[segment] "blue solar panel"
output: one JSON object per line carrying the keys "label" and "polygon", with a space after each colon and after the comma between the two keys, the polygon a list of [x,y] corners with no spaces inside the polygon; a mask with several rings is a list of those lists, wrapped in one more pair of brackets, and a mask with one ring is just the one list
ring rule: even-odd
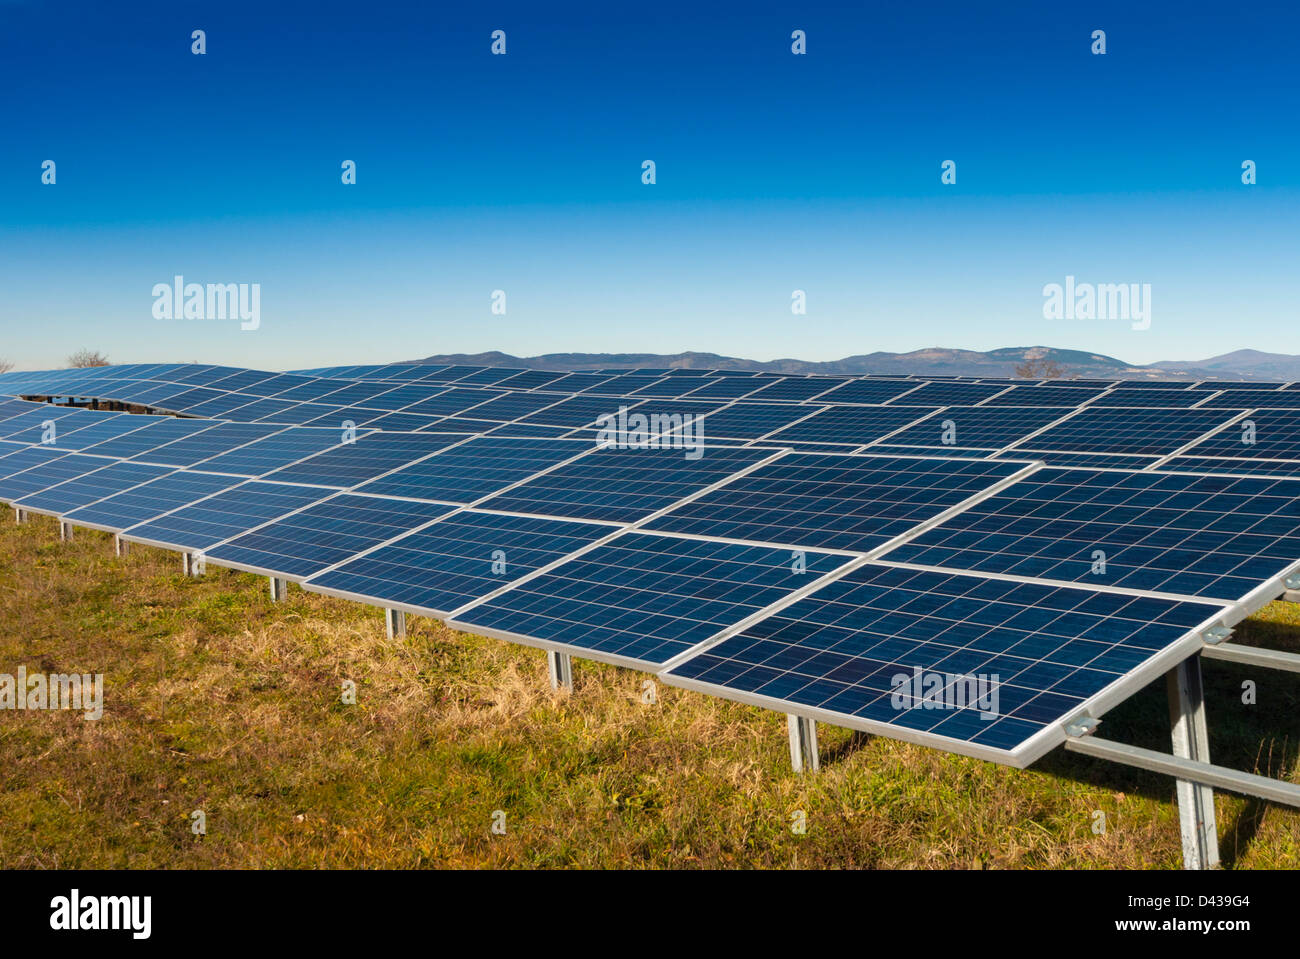
{"label": "blue solar panel", "polygon": [[131,458],[149,450],[158,448],[175,441],[214,428],[218,423],[195,419],[180,419],[162,416],[144,416],[145,423],[141,428],[115,438],[102,441],[83,450],[92,454],[124,458]]}
{"label": "blue solar panel", "polygon": [[296,578],[306,577],[442,516],[455,507],[344,493],[286,516],[211,548],[207,553],[209,560]]}
{"label": "blue solar panel", "polygon": [[[43,403],[39,408],[18,414],[0,422],[0,439],[16,438],[20,434],[33,428],[37,430],[35,441],[39,442],[42,423],[47,420],[54,420],[56,430],[72,428],[70,421],[60,425],[60,421],[84,419],[90,416],[89,411],[73,408],[61,408]],[[32,440],[15,440],[27,443]]]}
{"label": "blue solar panel", "polygon": [[[110,459],[76,453],[69,453],[46,461],[19,472],[9,474],[0,479],[0,500],[13,501],[62,482],[109,465],[115,461]],[[17,456],[6,459],[14,461]]]}
{"label": "blue solar panel", "polygon": [[592,444],[577,440],[534,439],[498,437],[479,437],[368,483],[359,490],[367,493],[460,503],[468,503],[482,498],[570,458],[592,449]]}
{"label": "blue solar panel", "polygon": [[599,396],[578,396],[564,399],[552,406],[520,418],[520,423],[563,426],[574,428],[594,424],[598,417],[608,413],[616,412],[618,404],[607,397]]}
{"label": "blue solar panel", "polygon": [[1255,410],[1238,422],[1224,428],[1186,450],[1184,455],[1251,459],[1265,459],[1300,460],[1300,411],[1280,410]]}
{"label": "blue solar panel", "polygon": [[483,597],[611,533],[608,526],[548,519],[508,516],[469,510],[455,513],[423,529],[311,579],[306,587],[416,608],[444,616],[467,603]]}
{"label": "blue solar panel", "polygon": [[[1168,389],[1115,389],[1100,395],[1089,404],[1090,407],[1153,407],[1188,408],[1205,400],[1205,394],[1199,393],[1182,388]],[[1235,408],[1242,409],[1253,404],[1247,403],[1231,403]],[[1207,407],[1213,405],[1213,401],[1205,403]]]}
{"label": "blue solar panel", "polygon": [[1188,456],[1177,456],[1161,465],[1161,471],[1221,473],[1244,475],[1265,475],[1295,478],[1300,477],[1300,462],[1293,460],[1237,459]]}
{"label": "blue solar panel", "polygon": [[782,427],[827,408],[813,405],[804,406],[784,403],[753,403],[746,401],[735,403],[709,415],[705,427],[709,437],[726,437],[744,439],[757,439]]}
{"label": "blue solar panel", "polygon": [[258,476],[328,449],[344,441],[345,431],[322,428],[293,427],[284,429],[269,436],[249,442],[237,448],[197,463],[204,471],[229,473],[248,476]]}
{"label": "blue solar panel", "polygon": [[1053,466],[1104,469],[1141,470],[1156,464],[1161,458],[1157,456],[1142,456],[1129,454],[1079,453],[1014,448],[993,457],[999,459],[1037,460]]}
{"label": "blue solar panel", "polygon": [[1202,477],[1167,473],[1125,473],[1045,468],[967,509],[885,555],[893,561],[1236,601],[1300,560],[1300,480],[1261,478]]}
{"label": "blue solar panel", "polygon": [[[1247,408],[1272,409],[1300,409],[1300,392],[1286,391],[1228,390],[1218,396],[1214,396],[1204,402],[1204,408],[1221,408],[1242,409]],[[1204,396],[1203,391],[1192,391],[1200,396]]]}
{"label": "blue solar panel", "polygon": [[[819,402],[831,404],[880,404],[913,391],[922,385],[915,382],[859,379],[845,381],[839,386],[819,397]],[[908,401],[900,400],[903,404]]]}
{"label": "blue solar panel", "polygon": [[221,541],[244,532],[265,522],[324,498],[331,494],[321,488],[250,481],[130,528],[128,538],[149,543],[192,550],[204,550]]}
{"label": "blue solar panel", "polygon": [[402,412],[389,413],[370,420],[364,425],[368,429],[396,432],[406,432],[430,430],[441,417],[419,414],[410,414]]}
{"label": "blue solar panel", "polygon": [[449,416],[458,414],[493,399],[506,395],[503,391],[471,388],[451,388],[405,408],[402,412],[430,415]]}
{"label": "blue solar panel", "polygon": [[64,519],[77,523],[117,531],[125,529],[238,484],[240,480],[231,476],[181,470],[74,510],[65,515]]}
{"label": "blue solar panel", "polygon": [[861,445],[883,438],[897,430],[930,415],[934,411],[928,408],[892,407],[841,406],[826,409],[809,418],[793,424],[766,437],[768,443],[833,443]]}
{"label": "blue solar panel", "polygon": [[1112,408],[1101,409],[1085,408],[1033,438],[1026,445],[1038,450],[1157,455],[1169,454],[1227,422],[1235,414],[1231,411],[1209,410]]}
{"label": "blue solar panel", "polygon": [[767,464],[661,516],[643,527],[650,530],[840,550],[868,551],[1024,469],[1025,464],[983,460],[958,460],[794,453]]}
{"label": "blue solar panel", "polygon": [[169,467],[111,461],[105,461],[108,465],[101,464],[100,468],[23,497],[14,505],[33,510],[61,514],[146,482],[171,472]]}
{"label": "blue solar panel", "polygon": [[1057,408],[1020,407],[1016,408],[966,407],[949,407],[933,414],[916,424],[890,436],[889,443],[894,444],[938,447],[979,448],[987,450],[997,450],[1023,439],[1033,432],[1061,418],[1067,411]]}
{"label": "blue solar panel", "polygon": [[970,406],[988,399],[1006,390],[1008,386],[1001,384],[958,383],[931,381],[895,400],[895,405],[912,406]]}
{"label": "blue solar panel", "polygon": [[1060,742],[1062,723],[1080,713],[1094,696],[1176,644],[1200,645],[1194,630],[1222,611],[1217,606],[867,564],[767,618],[675,665],[661,676],[670,683],[781,710],[814,715],[837,724],[1023,766]]}
{"label": "blue solar panel", "polygon": [[787,550],[686,539],[631,532],[595,548],[452,618],[453,627],[570,648],[583,656],[615,662],[660,665],[809,584],[847,561],[841,556],[803,551],[801,563]]}
{"label": "blue solar panel", "polygon": [[185,467],[225,453],[278,432],[283,427],[261,424],[220,422],[207,429],[137,454],[131,458],[136,461],[181,467]]}
{"label": "blue solar panel", "polygon": [[737,447],[710,447],[695,459],[690,459],[686,450],[602,448],[505,492],[482,504],[486,509],[632,523],[701,490],[737,471],[773,455],[772,451]]}
{"label": "blue solar panel", "polygon": [[276,481],[346,488],[358,485],[450,446],[465,438],[455,434],[373,433],[359,438],[354,442],[338,446],[268,474],[263,478]]}
{"label": "blue solar panel", "polygon": [[1077,407],[1103,392],[1101,387],[1055,386],[1050,385],[1040,386],[1018,385],[987,400],[982,404],[984,408],[1008,406],[1055,407]]}
{"label": "blue solar panel", "polygon": [[690,384],[694,387],[686,396],[693,399],[737,399],[760,389],[767,381],[754,379],[750,377],[724,377],[701,385],[697,382]]}
{"label": "blue solar panel", "polygon": [[769,383],[749,396],[750,400],[771,400],[795,402],[809,399],[842,386],[846,381],[838,378],[804,377],[793,377]]}
{"label": "blue solar panel", "polygon": [[315,403],[298,403],[260,417],[257,421],[281,425],[302,425],[328,417],[328,424],[342,430],[344,408],[327,404]]}
{"label": "blue solar panel", "polygon": [[23,446],[14,451],[3,453],[0,457],[0,479],[4,478],[69,455],[68,451],[46,446]]}

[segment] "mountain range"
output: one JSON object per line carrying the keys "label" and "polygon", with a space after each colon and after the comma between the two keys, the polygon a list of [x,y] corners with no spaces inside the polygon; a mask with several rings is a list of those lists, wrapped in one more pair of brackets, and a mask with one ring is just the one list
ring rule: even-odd
{"label": "mountain range", "polygon": [[999,349],[985,352],[947,348],[928,348],[905,353],[877,352],[821,362],[787,359],[756,361],[711,353],[685,352],[673,354],[637,353],[556,353],[530,357],[519,357],[497,351],[474,354],[437,354],[410,363],[468,365],[558,370],[647,367],[728,369],[794,373],[847,374],[877,373],[982,376],[1017,376],[1017,368],[1029,363],[1035,364],[1035,378],[1044,378],[1056,373],[1066,378],[1149,379],[1188,381],[1207,379],[1276,381],[1300,381],[1300,356],[1241,350],[1199,361],[1163,361],[1140,366],[1101,354],[1037,346]]}

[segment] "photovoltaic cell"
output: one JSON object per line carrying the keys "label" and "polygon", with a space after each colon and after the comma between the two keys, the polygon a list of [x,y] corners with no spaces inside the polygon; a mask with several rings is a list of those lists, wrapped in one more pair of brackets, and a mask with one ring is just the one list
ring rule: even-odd
{"label": "photovoltaic cell", "polygon": [[62,514],[171,472],[170,468],[166,467],[106,460],[102,467],[23,497],[16,505],[33,510]]}
{"label": "photovoltaic cell", "polygon": [[454,507],[386,498],[360,496],[344,493],[250,531],[209,549],[206,556],[214,561],[300,578],[309,576],[442,516]]}
{"label": "photovoltaic cell", "polygon": [[1247,475],[1266,475],[1295,478],[1300,477],[1300,462],[1293,460],[1236,459],[1187,456],[1176,456],[1160,466],[1162,471],[1202,472]]}
{"label": "photovoltaic cell", "polygon": [[343,431],[324,428],[294,427],[285,429],[200,462],[201,468],[209,472],[222,472],[247,476],[259,476],[337,445],[345,439]]}
{"label": "photovoltaic cell", "polygon": [[469,510],[450,515],[431,525],[309,580],[307,587],[426,610],[444,616],[470,602],[483,597],[611,533],[608,526],[548,519],[499,515]]}
{"label": "photovoltaic cell", "polygon": [[1156,455],[1167,455],[1225,423],[1235,415],[1232,411],[1210,410],[1108,408],[1096,410],[1090,406],[1034,437],[1027,445],[1039,450]]}
{"label": "photovoltaic cell", "polygon": [[[1178,642],[1199,642],[1192,631],[1222,610],[1216,606],[866,564],[765,619],[679,663],[661,675],[667,682],[784,711],[811,711],[830,722],[1024,767],[1059,742],[1057,738],[1030,751],[1030,738],[1081,713],[1089,700]],[[917,680],[934,676],[930,705],[907,696]],[[973,692],[964,679],[984,677],[986,699],[958,698],[958,692]]]}
{"label": "photovoltaic cell", "polygon": [[784,403],[753,403],[745,401],[738,402],[710,414],[706,427],[709,436],[749,439],[757,439],[801,419],[829,408],[811,405],[804,406]]}
{"label": "photovoltaic cell", "polygon": [[1037,430],[1061,418],[1067,411],[1057,408],[1017,407],[1013,408],[966,407],[948,407],[888,438],[891,444],[929,446],[944,449],[950,447],[996,450],[1023,439]]}
{"label": "photovoltaic cell", "polygon": [[265,475],[267,480],[344,488],[355,486],[446,448],[465,438],[456,434],[372,433],[359,438],[353,443],[341,445]]}
{"label": "photovoltaic cell", "polygon": [[1300,560],[1300,480],[1267,478],[1203,477],[1169,473],[1126,473],[1044,468],[885,554],[892,561],[1236,601]]}
{"label": "photovoltaic cell", "polygon": [[97,455],[125,458],[131,458],[148,451],[213,428],[220,424],[214,422],[195,419],[182,419],[160,416],[146,416],[148,422],[139,429],[127,434],[86,447],[83,451]]}
{"label": "photovoltaic cell", "polygon": [[397,496],[460,503],[469,503],[529,477],[560,462],[592,449],[592,444],[577,440],[534,439],[499,437],[478,437],[423,461],[403,468],[360,487],[359,491],[379,495]]}
{"label": "photovoltaic cell", "polygon": [[628,449],[611,447],[596,450],[480,504],[486,509],[617,522],[634,522],[701,490],[735,472],[773,455],[771,451],[736,447],[710,447],[694,460],[683,449]]}
{"label": "photovoltaic cell", "polygon": [[261,424],[220,422],[207,429],[137,454],[131,458],[136,461],[180,467],[186,467],[222,454],[280,431],[284,427]]}
{"label": "photovoltaic cell", "polygon": [[982,407],[1026,406],[1035,407],[1078,407],[1098,395],[1104,390],[1100,387],[1058,386],[1037,386],[1019,385],[990,398],[983,403]]}
{"label": "photovoltaic cell", "polygon": [[1222,457],[1236,459],[1265,459],[1300,460],[1300,411],[1280,410],[1254,410],[1240,421],[1224,428],[1185,451],[1188,456]]}
{"label": "photovoltaic cell", "polygon": [[120,531],[240,483],[239,479],[227,475],[211,474],[186,470],[172,473],[74,510],[63,516],[65,520],[115,531]]}
{"label": "photovoltaic cell", "polygon": [[[930,415],[933,411],[928,408],[843,406],[825,409],[813,416],[764,437],[766,442],[779,443],[793,443],[806,442],[862,445],[884,437],[897,430]],[[725,415],[725,410],[716,415]]]}
{"label": "photovoltaic cell", "polygon": [[110,459],[76,453],[68,453],[35,465],[20,472],[10,473],[0,480],[0,500],[13,501],[65,481],[102,468],[114,462]]}
{"label": "photovoltaic cell", "polygon": [[331,494],[321,488],[250,481],[129,528],[126,535],[129,539],[191,550],[204,550],[223,540],[237,535],[265,522],[324,498]]}
{"label": "photovoltaic cell", "polygon": [[[847,381],[819,397],[819,402],[831,404],[880,404],[918,389],[922,385],[915,382],[859,379]],[[907,403],[906,399],[899,402]]]}
{"label": "photovoltaic cell", "polygon": [[799,573],[789,550],[702,541],[631,532],[601,545],[454,617],[453,627],[568,647],[581,655],[608,661],[659,665],[734,625],[845,563],[845,557],[811,552],[805,553],[806,571]]}
{"label": "photovoltaic cell", "polygon": [[985,460],[960,460],[790,453],[667,513],[643,527],[649,530],[839,550],[868,551],[1024,469],[1024,464]]}

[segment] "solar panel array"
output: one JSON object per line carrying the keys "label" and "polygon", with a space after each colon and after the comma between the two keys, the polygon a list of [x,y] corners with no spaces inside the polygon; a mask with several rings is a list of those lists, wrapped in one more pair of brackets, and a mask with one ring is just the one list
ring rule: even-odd
{"label": "solar panel array", "polygon": [[1026,765],[1063,740],[1066,721],[1100,713],[1200,647],[1209,625],[1233,623],[1275,596],[1300,564],[1300,391],[1295,384],[1167,383],[902,376],[803,376],[728,370],[645,369],[574,372],[409,364],[278,373],[217,366],[157,364],[0,375],[0,427],[0,500],[137,541],[200,554],[209,562],[299,581],[307,589],[438,617],[461,629],[653,672],[669,683],[1009,764]]}

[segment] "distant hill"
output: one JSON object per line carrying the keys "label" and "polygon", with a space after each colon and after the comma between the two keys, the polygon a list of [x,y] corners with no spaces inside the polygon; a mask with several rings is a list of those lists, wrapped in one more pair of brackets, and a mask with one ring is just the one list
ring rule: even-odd
{"label": "distant hill", "polygon": [[1300,357],[1243,350],[1202,361],[1164,361],[1141,367],[1102,354],[1035,346],[1000,349],[986,352],[934,347],[905,353],[876,352],[823,362],[783,359],[764,362],[709,353],[687,352],[672,354],[634,353],[558,353],[524,358],[497,351],[474,354],[433,355],[412,363],[523,367],[548,370],[645,367],[730,369],[794,373],[851,374],[876,373],[984,376],[1014,376],[1017,365],[1033,359],[1055,363],[1067,377],[1193,380],[1202,379],[1260,380],[1300,380]]}

